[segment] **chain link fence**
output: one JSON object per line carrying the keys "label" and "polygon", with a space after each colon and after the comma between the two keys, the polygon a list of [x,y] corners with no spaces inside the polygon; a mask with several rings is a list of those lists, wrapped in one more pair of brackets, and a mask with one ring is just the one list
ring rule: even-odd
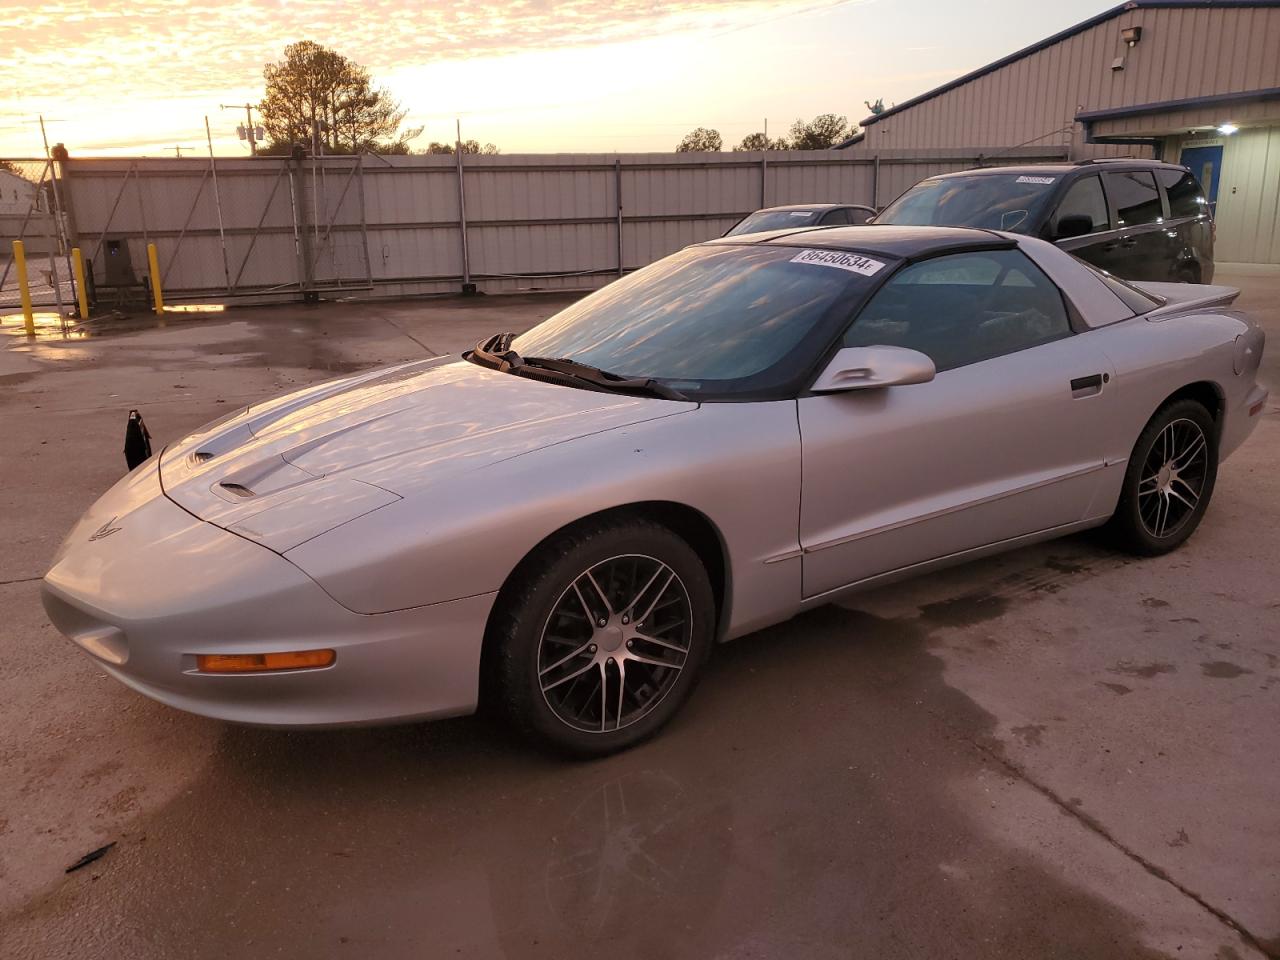
{"label": "chain link fence", "polygon": [[0,309],[9,310],[17,307],[20,301],[16,266],[13,256],[13,240],[21,240],[25,248],[30,293],[34,306],[58,308],[71,303],[73,298],[68,262],[65,223],[59,221],[60,195],[56,194],[50,165],[46,160],[17,159],[0,161]]}

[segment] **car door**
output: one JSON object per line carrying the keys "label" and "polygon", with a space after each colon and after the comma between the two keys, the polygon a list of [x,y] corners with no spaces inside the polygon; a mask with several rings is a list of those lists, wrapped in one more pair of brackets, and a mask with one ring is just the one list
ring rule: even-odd
{"label": "car door", "polygon": [[1094,174],[1082,177],[1070,185],[1049,218],[1043,237],[1099,268],[1114,273],[1121,262],[1120,231],[1112,229],[1109,209],[1100,176]]}
{"label": "car door", "polygon": [[1164,223],[1165,213],[1160,193],[1151,170],[1131,170],[1127,171],[1108,171],[1103,174],[1104,183],[1111,207],[1111,215],[1120,235],[1109,252],[1114,254],[1115,268],[1105,268],[1122,279],[1167,281],[1171,273],[1174,258]]}
{"label": "car door", "polygon": [[1090,335],[1072,333],[1063,297],[1058,289],[1020,250],[1005,249],[947,255],[909,265],[890,278],[864,308],[844,336],[844,346],[892,345],[917,349],[932,357],[939,371],[932,382],[802,397],[797,402],[801,433],[803,490],[800,523],[804,596],[810,598],[883,573],[1082,520],[1090,515],[1105,459],[1105,427],[1112,404],[1112,366]]}

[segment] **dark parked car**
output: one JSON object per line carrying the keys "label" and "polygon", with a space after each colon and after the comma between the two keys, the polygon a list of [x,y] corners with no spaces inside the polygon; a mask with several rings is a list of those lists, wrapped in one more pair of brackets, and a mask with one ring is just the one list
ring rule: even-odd
{"label": "dark parked car", "polygon": [[727,231],[723,236],[730,236],[784,229],[820,226],[860,225],[876,214],[872,207],[848,204],[815,203],[772,207],[759,210],[749,214]]}
{"label": "dark parked car", "polygon": [[935,176],[918,182],[882,211],[876,224],[969,226],[1011,231],[1047,239],[1096,266],[1126,280],[1212,282],[1214,228],[1211,210],[1201,186],[1188,168],[1155,161],[1129,159],[1084,161],[1075,164],[996,167]]}

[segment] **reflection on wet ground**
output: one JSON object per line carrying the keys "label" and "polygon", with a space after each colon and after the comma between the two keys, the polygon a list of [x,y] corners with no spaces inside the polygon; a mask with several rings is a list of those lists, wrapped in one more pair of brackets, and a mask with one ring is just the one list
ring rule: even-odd
{"label": "reflection on wet ground", "polygon": [[[220,304],[183,304],[166,306],[163,314],[158,316],[149,310],[124,313],[115,311],[93,316],[83,320],[53,311],[42,310],[33,312],[36,340],[74,340],[92,337],[107,337],[163,328],[173,324],[212,319],[222,319],[227,307]],[[20,311],[0,314],[0,333],[27,341],[32,338],[26,333],[24,316]]]}
{"label": "reflection on wet ground", "polygon": [[570,763],[531,752],[482,719],[383,730],[285,734],[227,727],[205,772],[175,802],[137,824],[110,855],[10,922],[14,949],[61,941],[93,955],[144,957],[242,956],[513,957],[639,956],[650,957],[935,957],[940,943],[983,944],[983,957],[1151,957],[1118,909],[1069,886],[1026,854],[977,837],[956,806],[952,783],[1002,772],[990,767],[993,719],[941,680],[941,661],[927,651],[927,620],[889,620],[831,606],[721,648],[690,707],[662,737],[629,753],[595,763]]}

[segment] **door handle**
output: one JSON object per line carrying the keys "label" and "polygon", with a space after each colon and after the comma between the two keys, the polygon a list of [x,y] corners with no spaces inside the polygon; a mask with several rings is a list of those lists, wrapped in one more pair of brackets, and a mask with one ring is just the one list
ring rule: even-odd
{"label": "door handle", "polygon": [[1099,373],[1072,379],[1070,385],[1073,398],[1080,398],[1094,395],[1100,392],[1103,384],[1109,379],[1109,375]]}
{"label": "door handle", "polygon": [[1121,241],[1121,245],[1127,247],[1132,247],[1137,245],[1137,239],[1133,237],[1126,237]]}

